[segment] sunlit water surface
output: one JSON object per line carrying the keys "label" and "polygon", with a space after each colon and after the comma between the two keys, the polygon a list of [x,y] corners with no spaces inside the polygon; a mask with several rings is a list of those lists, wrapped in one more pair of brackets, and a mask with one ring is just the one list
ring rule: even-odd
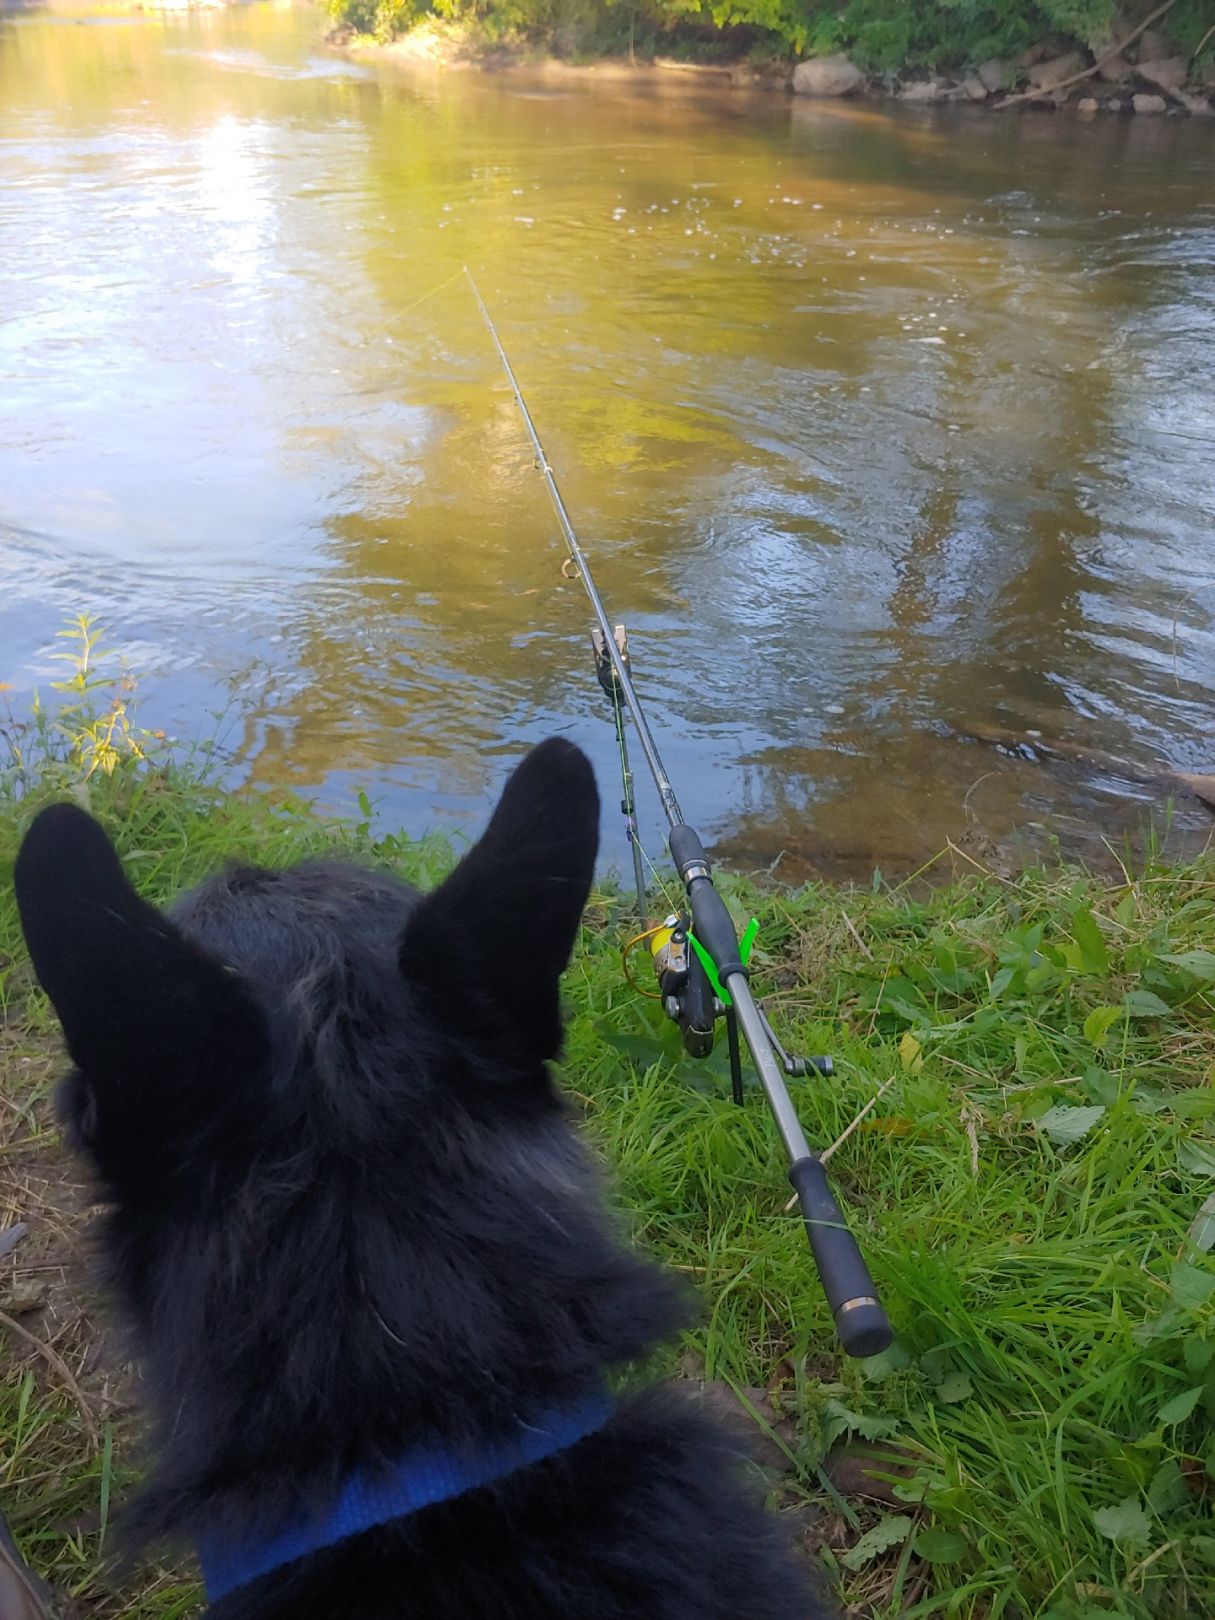
{"label": "sunlit water surface", "polygon": [[[385,826],[470,830],[525,743],[561,731],[592,752],[605,791],[608,857],[622,859],[611,717],[591,669],[586,600],[560,573],[561,544],[516,413],[465,285],[445,280],[469,263],[497,317],[613,616],[629,624],[638,679],[688,813],[734,858],[798,873],[908,869],[951,838],[1036,848],[1048,832],[1086,853],[1139,828],[1162,791],[1076,749],[1156,768],[1215,769],[1215,388],[1215,132],[1185,119],[1098,120],[832,105],[686,87],[557,86],[469,74],[424,77],[325,51],[319,13],[258,6],[230,13],[79,23],[32,16],[0,25],[0,671],[19,704],[51,675],[54,631],[88,607],[141,672],[146,723],[197,737],[223,709],[235,776],[309,791],[340,808],[365,786]],[[644,839],[657,852],[660,818],[642,783]],[[1016,753],[1023,737],[1063,749],[1063,759]],[[1201,834],[1201,812],[1180,809],[1180,828]]]}

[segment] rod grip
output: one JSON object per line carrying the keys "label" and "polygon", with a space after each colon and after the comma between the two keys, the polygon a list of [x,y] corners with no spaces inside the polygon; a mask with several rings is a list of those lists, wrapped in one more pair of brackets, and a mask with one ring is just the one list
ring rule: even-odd
{"label": "rod grip", "polygon": [[882,1352],[893,1340],[892,1330],[856,1241],[848,1227],[828,1183],[825,1168],[817,1158],[808,1156],[798,1160],[790,1167],[789,1178],[797,1194],[819,1276],[845,1353],[855,1357],[866,1357]]}
{"label": "rod grip", "polygon": [[720,984],[732,973],[746,974],[747,970],[740,958],[738,938],[733,921],[709,874],[708,858],[697,832],[687,824],[681,823],[672,827],[667,838],[670,851],[687,889],[694,933],[714,961]]}
{"label": "rod grip", "polygon": [[668,837],[668,844],[674,861],[681,877],[686,881],[686,871],[689,866],[696,864],[704,865],[708,870],[708,858],[698,835],[694,828],[685,823],[680,823],[671,827]]}
{"label": "rod grip", "polygon": [[739,942],[734,923],[724,901],[709,878],[695,878],[687,885],[693,932],[709,953],[717,969],[719,983],[724,984],[729,975],[740,974],[745,978],[749,977],[747,969],[740,956]]}

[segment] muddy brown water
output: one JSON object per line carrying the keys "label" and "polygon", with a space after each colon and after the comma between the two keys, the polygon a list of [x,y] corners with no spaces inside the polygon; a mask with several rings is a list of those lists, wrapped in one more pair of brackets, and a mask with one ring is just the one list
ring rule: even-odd
{"label": "muddy brown water", "polygon": [[[441,285],[467,261],[493,308],[613,615],[629,624],[638,679],[687,811],[737,861],[856,876],[909,867],[960,835],[1031,850],[1052,834],[1080,853],[1137,833],[1161,793],[1102,765],[974,740],[1032,736],[1154,768],[1215,769],[1215,132],[1194,120],[1102,119],[808,103],[687,85],[535,84],[504,76],[418,74],[325,51],[317,11],[259,6],[169,19],[26,16],[0,23],[0,669],[19,705],[50,678],[54,631],[88,607],[144,677],[144,720],[185,737],[213,731],[221,708],[234,778],[290,786],[344,808],[366,787],[383,826],[469,830],[525,743],[559,730],[592,752],[605,794],[608,857],[623,860],[610,719],[590,667],[586,602],[560,574],[561,545],[516,414],[465,288]],[[637,758],[646,846],[658,852],[662,826]],[[1197,839],[1210,821],[1182,804],[1174,823]]]}

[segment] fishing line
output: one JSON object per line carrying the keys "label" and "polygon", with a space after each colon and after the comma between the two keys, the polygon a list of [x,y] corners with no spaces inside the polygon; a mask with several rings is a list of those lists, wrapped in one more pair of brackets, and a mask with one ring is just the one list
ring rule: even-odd
{"label": "fishing line", "polygon": [[746,1041],[764,1094],[791,1162],[789,1170],[821,1282],[844,1350],[852,1356],[872,1356],[891,1344],[892,1332],[864,1260],[829,1185],[822,1157],[811,1151],[783,1077],[828,1076],[834,1071],[829,1058],[798,1058],[785,1051],[750,987],[748,961],[757,923],[748,928],[742,941],[712,878],[710,862],[696,830],[685,820],[633,681],[623,627],[612,627],[512,365],[471,272],[463,267],[468,283],[511,389],[571,560],[581,579],[598,629],[593,636],[597,677],[612,700],[625,774],[625,809],[638,870],[642,859],[654,870],[636,835],[624,741],[624,712],[628,711],[669,824],[668,848],[685,888],[684,902],[673,908],[674,926],[661,925],[654,960],[665,1010],[679,1025],[688,1054],[704,1058],[712,1049],[715,1020],[725,1017],[735,1102],[744,1103],[739,1035]]}
{"label": "fishing line", "polygon": [[402,309],[397,311],[397,315],[404,315],[410,313],[428,300],[455,283],[465,272],[463,266],[444,281],[433,287]]}

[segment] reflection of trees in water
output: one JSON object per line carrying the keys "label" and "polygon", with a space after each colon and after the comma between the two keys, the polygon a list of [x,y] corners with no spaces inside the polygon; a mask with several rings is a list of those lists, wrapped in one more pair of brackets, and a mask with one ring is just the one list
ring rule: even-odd
{"label": "reflection of trees in water", "polygon": [[[1202,702],[1196,651],[1164,665],[1159,628],[1179,615],[1201,638],[1210,632],[1173,570],[1197,536],[1183,502],[1131,558],[1122,553],[1143,461],[1168,455],[1132,447],[1135,380],[1122,357],[1162,282],[1103,273],[1129,252],[1126,219],[1102,218],[1098,190],[1116,191],[1125,214],[1154,207],[1159,155],[1148,162],[1122,129],[1084,143],[1040,134],[1048,120],[984,123],[984,139],[868,111],[842,119],[769,104],[728,129],[695,100],[653,105],[629,97],[531,102],[479,82],[437,95],[381,83],[359,91],[366,169],[359,230],[348,238],[379,307],[360,302],[348,316],[372,341],[342,356],[351,440],[323,534],[348,586],[300,615],[290,646],[306,675],[281,746],[262,745],[267,773],[325,752],[370,768],[407,753],[464,780],[516,731],[595,709],[583,647],[586,612],[576,588],[557,585],[558,542],[518,422],[462,287],[415,302],[468,258],[490,298],[613,611],[632,624],[640,676],[664,728],[689,726],[706,760],[684,793],[720,818],[748,784],[758,816],[817,781],[816,802],[847,808],[869,792],[892,830],[926,786],[955,805],[983,763],[942,741],[928,769],[920,730],[982,721],[1089,735],[1117,752],[1164,745]],[[870,773],[825,769],[831,757],[887,762]],[[1180,189],[1168,205],[1187,223],[1196,198]],[[1112,141],[1126,166],[1115,184],[1105,172]],[[412,442],[394,410],[425,423]]]}

